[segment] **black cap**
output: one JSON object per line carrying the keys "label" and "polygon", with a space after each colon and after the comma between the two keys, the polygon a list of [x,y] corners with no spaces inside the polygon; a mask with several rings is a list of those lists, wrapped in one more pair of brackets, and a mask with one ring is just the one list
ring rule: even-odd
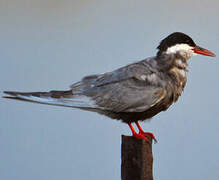
{"label": "black cap", "polygon": [[175,32],[171,34],[161,41],[158,47],[156,48],[160,51],[158,51],[158,55],[167,50],[168,48],[177,44],[187,44],[193,47],[197,46],[196,45],[192,39],[192,38],[185,34],[181,32]]}

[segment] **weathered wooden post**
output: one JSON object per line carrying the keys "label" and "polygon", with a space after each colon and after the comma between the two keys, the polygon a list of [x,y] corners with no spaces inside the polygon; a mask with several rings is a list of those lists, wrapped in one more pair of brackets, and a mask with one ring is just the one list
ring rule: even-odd
{"label": "weathered wooden post", "polygon": [[121,180],[153,180],[153,164],[152,143],[152,137],[150,136],[146,136],[149,140],[148,144],[144,139],[136,139],[135,137],[122,135],[122,151],[121,162],[122,160],[121,167]]}

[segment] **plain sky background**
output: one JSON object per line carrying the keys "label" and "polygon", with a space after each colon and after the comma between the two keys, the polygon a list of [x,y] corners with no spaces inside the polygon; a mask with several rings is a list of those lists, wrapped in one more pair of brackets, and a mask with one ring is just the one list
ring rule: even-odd
{"label": "plain sky background", "polygon": [[[156,54],[156,48],[159,42],[170,33],[177,31],[181,31],[191,36],[197,44],[219,55],[219,0],[186,0],[182,1],[164,0],[149,1],[145,0],[15,0],[0,0],[0,83],[1,97],[3,90],[30,91],[47,91],[52,89],[61,90],[68,89],[69,85],[79,80],[86,75],[110,71],[127,64]],[[0,103],[0,180],[49,180],[71,179],[120,180],[120,166],[121,134],[132,135],[127,125],[100,115],[75,109],[21,102],[1,98]],[[177,103],[170,107],[168,111],[163,112],[156,116],[148,123],[142,123],[143,130],[153,132],[159,142],[153,146],[154,158],[154,180],[183,180],[187,179],[214,180],[219,178],[219,121],[218,114],[219,110],[218,59],[204,56],[195,56],[189,62],[188,82],[183,94]]]}

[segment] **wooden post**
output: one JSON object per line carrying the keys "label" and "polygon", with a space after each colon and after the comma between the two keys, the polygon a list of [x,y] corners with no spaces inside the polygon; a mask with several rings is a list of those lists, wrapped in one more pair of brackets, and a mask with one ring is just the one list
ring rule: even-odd
{"label": "wooden post", "polygon": [[152,143],[152,137],[150,136],[146,136],[149,140],[148,144],[144,139],[136,139],[135,137],[122,135],[122,153],[121,174],[121,179],[124,180],[153,180],[153,164]]}

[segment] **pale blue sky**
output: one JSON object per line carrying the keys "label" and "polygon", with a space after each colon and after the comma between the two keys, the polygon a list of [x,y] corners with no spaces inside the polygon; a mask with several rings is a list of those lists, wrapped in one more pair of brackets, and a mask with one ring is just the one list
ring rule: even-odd
{"label": "pale blue sky", "polygon": [[[1,55],[0,78],[1,85],[0,90],[35,91],[46,91],[52,89],[68,89],[69,85],[86,75],[110,71],[127,64],[147,57],[155,55],[157,45],[162,38],[175,31],[181,31],[191,36],[197,44],[219,55],[219,27],[218,22],[219,2],[203,0],[187,1],[177,1],[109,0],[85,0],[81,1],[71,0],[56,1],[52,0],[0,0],[0,43]],[[77,179],[84,180],[91,179],[120,180],[120,158],[121,134],[131,135],[131,133],[127,125],[97,114],[74,109],[35,104],[1,99],[0,104],[0,179],[11,180],[44,180]],[[188,83],[182,96],[169,110],[156,116],[148,123],[141,124],[144,130],[154,132],[159,142],[153,146],[154,156],[154,179],[164,180],[169,179],[173,180],[196,179],[202,180],[219,178],[219,146],[218,142],[219,136],[218,105],[219,107],[218,62],[217,58],[198,56],[192,58],[189,63]]]}

